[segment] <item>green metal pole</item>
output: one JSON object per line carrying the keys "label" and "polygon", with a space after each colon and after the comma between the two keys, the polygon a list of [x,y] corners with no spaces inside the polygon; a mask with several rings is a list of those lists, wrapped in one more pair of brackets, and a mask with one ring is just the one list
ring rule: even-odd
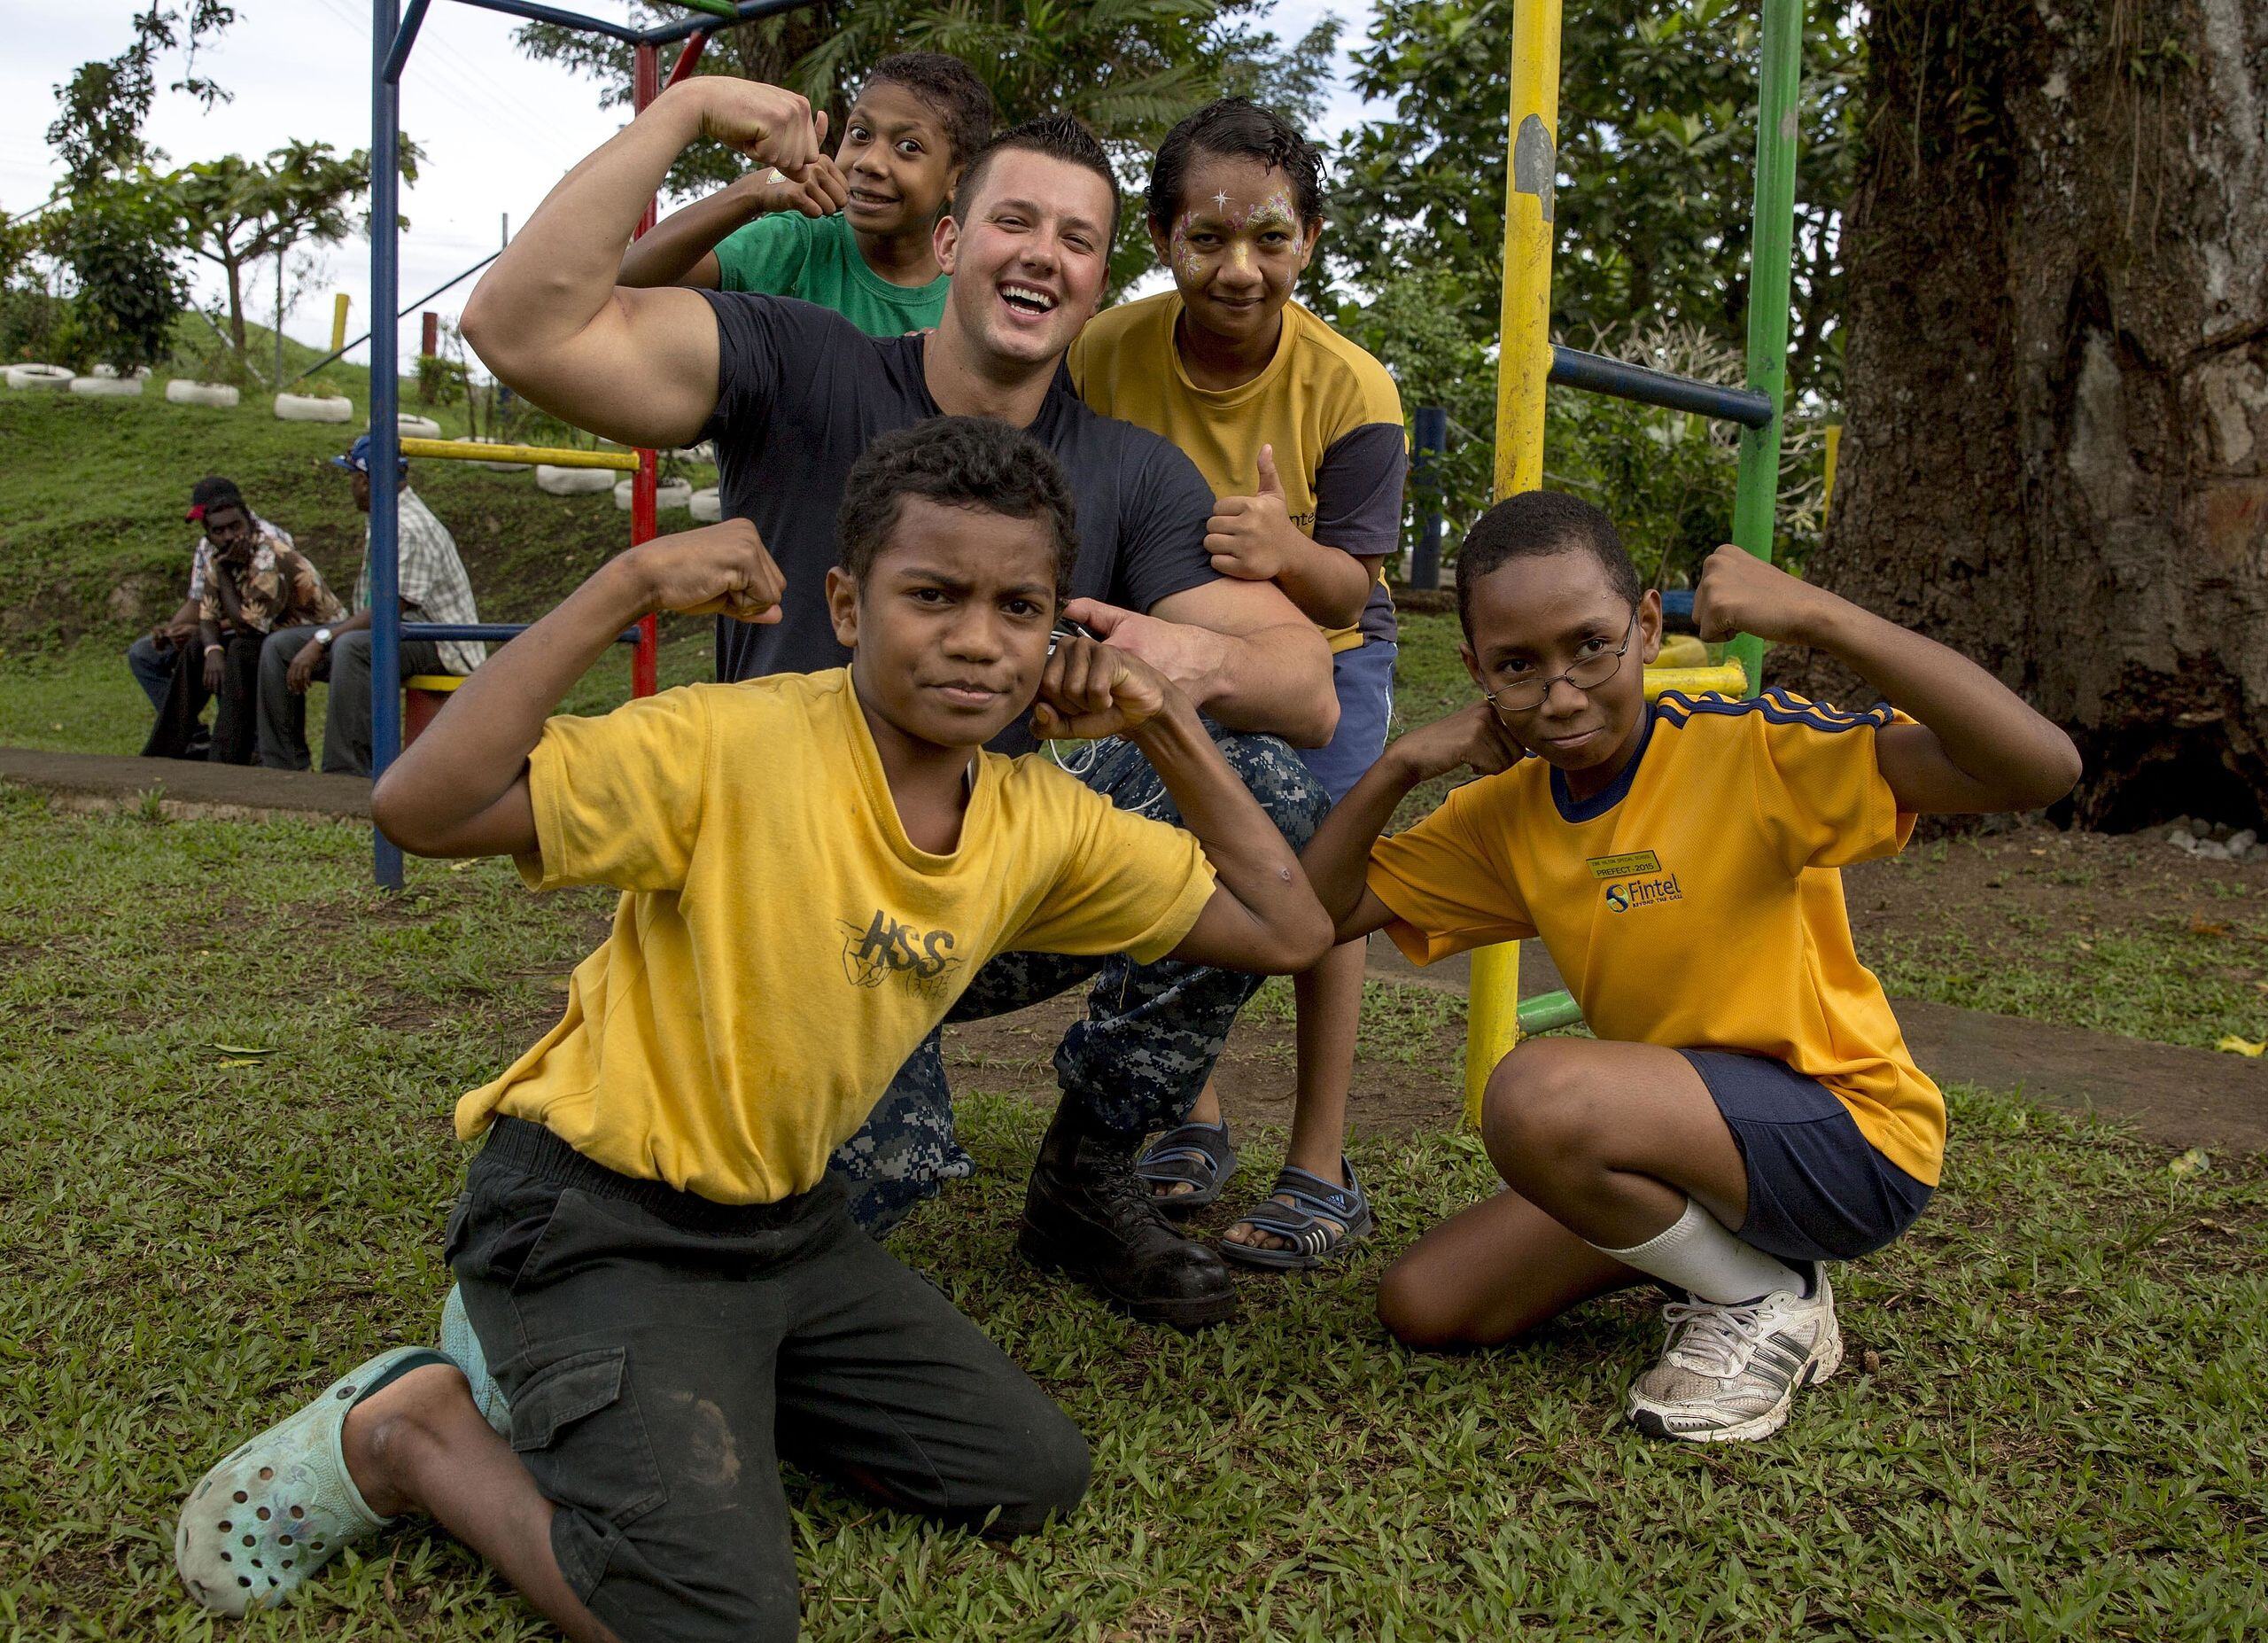
{"label": "green metal pole", "polygon": [[[1790,317],[1795,174],[1798,136],[1798,102],[1804,16],[1803,0],[1763,0],[1759,126],[1752,223],[1747,351],[1748,386],[1767,394],[1775,414],[1767,428],[1742,430],[1733,532],[1735,544],[1768,563],[1773,557]],[[1751,697],[1760,689],[1762,643],[1755,635],[1741,635],[1731,645],[1731,655],[1744,666]]]}

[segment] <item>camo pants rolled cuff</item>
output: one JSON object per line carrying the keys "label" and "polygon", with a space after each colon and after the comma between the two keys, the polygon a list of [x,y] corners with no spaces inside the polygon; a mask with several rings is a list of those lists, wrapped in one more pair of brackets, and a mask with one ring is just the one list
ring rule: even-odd
{"label": "camo pants rolled cuff", "polygon": [[836,1149],[830,1161],[828,1174],[846,1188],[850,1215],[870,1234],[880,1238],[896,1227],[918,1204],[938,1191],[943,1181],[966,1178],[973,1172],[974,1161],[958,1142],[938,1034],[933,1032],[904,1064],[859,1132]]}
{"label": "camo pants rolled cuff", "polygon": [[[1069,1028],[1052,1061],[1067,1101],[1100,1126],[1132,1140],[1181,1122],[1197,1099],[1239,1013],[1262,982],[1258,976],[1167,961],[1138,966],[1121,956],[1106,960],[1098,970],[1086,1016]],[[1208,722],[1224,759],[1295,850],[1304,846],[1330,807],[1326,794],[1290,746],[1276,736],[1228,732]],[[1099,744],[1083,780],[1120,806],[1179,824],[1182,817],[1153,767],[1130,744],[1114,740]],[[1010,954],[1002,959],[1018,962],[1044,956]]]}

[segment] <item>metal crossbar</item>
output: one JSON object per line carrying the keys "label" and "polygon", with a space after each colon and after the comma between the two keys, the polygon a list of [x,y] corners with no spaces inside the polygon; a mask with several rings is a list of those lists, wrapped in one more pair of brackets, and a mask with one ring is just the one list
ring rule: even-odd
{"label": "metal crossbar", "polygon": [[[527,630],[531,624],[490,623],[450,624],[405,623],[400,626],[400,637],[406,641],[455,641],[508,642]],[[617,635],[615,642],[634,645],[640,642],[641,631],[633,626]]]}
{"label": "metal crossbar", "polygon": [[1736,389],[1554,344],[1549,379],[1551,383],[1669,409],[1693,413],[1759,430],[1771,425],[1776,413],[1768,394],[1754,389]]}

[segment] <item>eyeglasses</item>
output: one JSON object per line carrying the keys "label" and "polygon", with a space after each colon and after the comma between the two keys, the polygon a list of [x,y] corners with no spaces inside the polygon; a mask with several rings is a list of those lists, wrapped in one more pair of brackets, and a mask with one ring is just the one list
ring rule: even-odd
{"label": "eyeglasses", "polygon": [[1483,695],[1497,712],[1529,712],[1542,705],[1553,686],[1563,679],[1580,690],[1588,691],[1604,684],[1614,676],[1635,639],[1638,609],[1634,605],[1622,646],[1583,658],[1559,674],[1540,680],[1523,680]]}

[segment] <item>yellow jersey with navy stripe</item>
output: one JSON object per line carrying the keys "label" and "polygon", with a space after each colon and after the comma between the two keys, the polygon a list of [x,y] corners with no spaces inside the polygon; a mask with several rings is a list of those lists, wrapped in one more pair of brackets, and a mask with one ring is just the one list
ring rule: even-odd
{"label": "yellow jersey with navy stripe", "polygon": [[1876,732],[1903,719],[1887,705],[1846,713],[1776,689],[1744,702],[1666,692],[1650,712],[1640,750],[1610,788],[1583,802],[1572,798],[1562,774],[1536,759],[1456,789],[1430,817],[1374,846],[1367,884],[1394,915],[1387,932],[1417,964],[1495,941],[1540,937],[1599,1039],[1770,1055],[1822,1084],[1845,1103],[1866,1139],[1901,1171],[1932,1187],[1939,1180],[1946,1134],[1946,1108],[1937,1086],[1915,1066],[1882,986],[1854,951],[1838,868],[1897,853],[1910,836],[1915,818],[1900,811],[1876,760]]}
{"label": "yellow jersey with navy stripe", "polygon": [[[1192,458],[1217,497],[1255,494],[1260,448],[1271,445],[1292,523],[1313,541],[1358,557],[1390,556],[1398,549],[1408,446],[1397,387],[1383,364],[1297,302],[1286,304],[1276,354],[1253,381],[1223,391],[1198,387],[1186,375],[1174,337],[1184,305],[1177,291],[1116,306],[1094,318],[1075,340],[1067,361],[1074,385],[1091,409],[1161,434]],[[1394,613],[1381,568],[1369,600],[1354,627],[1323,629],[1334,652],[1395,636]]]}

